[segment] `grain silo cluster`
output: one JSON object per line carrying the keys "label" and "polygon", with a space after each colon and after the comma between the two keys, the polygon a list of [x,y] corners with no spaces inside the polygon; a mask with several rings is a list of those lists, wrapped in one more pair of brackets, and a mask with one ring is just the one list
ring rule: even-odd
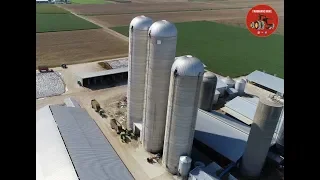
{"label": "grain silo cluster", "polygon": [[[165,20],[153,22],[153,20],[144,16],[139,16],[134,18],[131,22],[129,30],[129,63],[128,90],[127,94],[128,100],[128,106],[127,129],[131,131],[135,122],[142,122],[142,131],[140,135],[140,139],[143,147],[147,152],[162,154],[162,164],[170,173],[179,175],[184,177],[188,176],[192,161],[191,154],[198,116],[199,108],[211,114],[214,104],[216,104],[219,98],[224,98],[229,97],[229,100],[239,96],[245,95],[245,89],[247,82],[245,79],[234,80],[228,76],[222,79],[219,75],[204,70],[204,64],[197,58],[191,55],[187,55],[176,57],[176,49],[178,36],[178,32],[175,25]],[[245,151],[241,156],[242,160],[240,166],[242,173],[247,176],[256,176],[260,173],[268,152],[282,109],[281,104],[268,97],[269,98],[260,98],[256,111]],[[283,145],[283,122],[276,131],[280,134],[277,139],[278,144]],[[246,103],[253,105],[255,100]]]}
{"label": "grain silo cluster", "polygon": [[189,55],[183,56],[176,58],[177,30],[175,25],[165,20],[154,22],[149,18],[144,16],[138,16],[131,21],[129,32],[129,65],[128,112],[127,129],[131,130],[133,122],[142,121],[143,123],[141,138],[142,143],[145,150],[152,153],[156,153],[163,152],[163,163],[171,173],[177,174],[179,161],[180,156],[190,156],[192,145],[191,139],[193,139],[198,107],[199,96],[200,92],[204,69],[202,62],[198,59]]}

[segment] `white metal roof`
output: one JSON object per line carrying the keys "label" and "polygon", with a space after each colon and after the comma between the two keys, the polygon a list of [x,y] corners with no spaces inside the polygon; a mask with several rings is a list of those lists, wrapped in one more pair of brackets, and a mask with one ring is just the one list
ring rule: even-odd
{"label": "white metal roof", "polygon": [[80,180],[116,180],[120,179],[125,180],[133,180],[132,176],[120,158],[95,122],[88,114],[85,109],[62,106],[50,106],[53,116],[58,126],[63,139],[78,175]]}
{"label": "white metal roof", "polygon": [[252,124],[253,119],[257,108],[257,106],[259,99],[255,97],[251,98],[247,98],[241,97],[238,96],[225,104],[225,107],[222,108],[223,111],[229,114],[243,122],[249,125]]}
{"label": "white metal roof", "polygon": [[83,79],[95,77],[108,75],[117,74],[121,73],[128,72],[128,67],[124,67],[126,68],[120,68],[107,70],[95,72],[78,72],[77,75],[79,78]]}
{"label": "white metal roof", "polygon": [[[245,149],[247,141],[250,131],[250,126],[247,125],[237,120],[220,113],[214,111],[208,112],[198,109],[198,114],[196,124],[195,139],[201,142],[235,163],[242,155]],[[276,141],[276,134],[275,132],[271,145]]]}
{"label": "white metal roof", "polygon": [[36,166],[37,170],[36,179],[39,180],[78,180],[76,172],[71,161],[68,153],[58,129],[56,124],[51,113],[49,106],[46,106],[36,111]]}
{"label": "white metal roof", "polygon": [[81,108],[80,104],[78,103],[80,102],[76,102],[78,101],[71,97],[64,99],[64,102],[67,107],[72,107]]}
{"label": "white metal roof", "polygon": [[248,81],[252,81],[253,82],[261,85],[271,89],[280,93],[284,94],[284,79],[274,76],[271,75],[257,70],[247,76]]}

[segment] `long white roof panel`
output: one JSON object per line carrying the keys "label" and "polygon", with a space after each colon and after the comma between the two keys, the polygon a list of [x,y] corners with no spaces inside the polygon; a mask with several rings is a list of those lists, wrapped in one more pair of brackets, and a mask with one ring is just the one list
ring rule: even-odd
{"label": "long white roof panel", "polygon": [[36,112],[36,160],[37,176],[37,180],[78,180],[76,172],[71,161],[68,153],[58,129],[56,124],[52,116],[49,106],[45,106]]}

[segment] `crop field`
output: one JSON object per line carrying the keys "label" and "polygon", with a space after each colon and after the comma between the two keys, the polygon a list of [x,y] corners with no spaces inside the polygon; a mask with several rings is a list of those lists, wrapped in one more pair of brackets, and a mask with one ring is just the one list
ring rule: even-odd
{"label": "crop field", "polygon": [[[256,2],[242,2],[225,4],[220,1],[216,1],[208,3],[178,2],[154,3],[129,3],[131,4],[126,3],[110,4],[96,5],[92,4],[84,5],[61,5],[67,8],[78,14],[87,15],[112,15],[123,14],[146,13],[150,13],[169,12],[192,11],[215,10],[221,10],[236,9],[249,8],[257,4]],[[281,6],[283,10],[283,2],[271,2],[267,3],[277,10]]]}
{"label": "crop field", "polygon": [[104,0],[71,0],[71,3],[74,4],[105,4],[112,3],[112,2]]}
{"label": "crop field", "polygon": [[51,67],[59,66],[64,63],[65,64],[70,64],[81,63],[105,59],[108,59],[127,56],[128,48],[128,43],[108,33],[101,29],[95,29],[91,30],[68,31],[60,32],[38,33],[36,35],[36,66],[43,65]]}
{"label": "crop field", "polygon": [[65,10],[54,5],[44,4],[37,4],[36,7],[36,14],[66,14],[69,12]]}
{"label": "crop field", "polygon": [[[69,9],[78,14],[87,15],[112,15],[123,14],[146,13],[169,12],[190,11],[199,11],[203,10],[222,9],[231,9],[224,5],[220,5],[216,3],[209,3],[211,4],[204,3],[200,3],[178,2],[171,2],[173,3],[167,2],[169,3],[131,3],[129,4],[125,3],[102,5],[62,5]],[[232,8],[246,8],[247,6],[243,7],[234,7]]]}
{"label": "crop field", "polygon": [[100,28],[100,27],[90,22],[84,20],[70,13],[65,10],[54,5],[36,5],[36,33],[50,32],[67,31],[77,30],[94,29]]}
{"label": "crop field", "polygon": [[[247,29],[213,22],[203,21],[198,22],[193,22],[175,23],[178,30],[178,39],[176,56],[190,54],[195,56],[202,60],[209,70],[221,75],[226,76],[236,77],[248,74],[255,70],[264,70],[268,73],[275,74],[280,77],[284,78],[284,36],[276,34],[272,35],[267,38],[258,38],[251,34]],[[128,26],[124,26],[120,27],[115,27],[111,29],[128,36]]]}
{"label": "crop field", "polygon": [[[174,12],[152,13],[145,13],[144,15],[149,17],[153,19],[155,21],[164,19],[169,21],[172,22],[181,22],[196,21],[209,20],[207,21],[216,20],[220,20],[239,19],[239,17],[242,19],[246,16],[247,12],[250,9],[246,8],[245,9],[241,9],[219,10],[209,10],[201,11],[197,12],[197,11]],[[130,24],[130,23],[132,19],[141,14],[124,14],[120,15],[106,15],[92,16],[88,16],[88,19],[89,18],[104,25],[104,26],[111,27],[122,26]]]}

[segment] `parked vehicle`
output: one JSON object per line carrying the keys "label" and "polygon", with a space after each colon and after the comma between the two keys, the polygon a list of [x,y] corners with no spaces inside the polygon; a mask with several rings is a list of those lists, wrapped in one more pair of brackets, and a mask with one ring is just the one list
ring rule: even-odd
{"label": "parked vehicle", "polygon": [[94,99],[92,101],[91,99],[91,104],[93,109],[97,112],[99,112],[101,108],[99,103]]}

